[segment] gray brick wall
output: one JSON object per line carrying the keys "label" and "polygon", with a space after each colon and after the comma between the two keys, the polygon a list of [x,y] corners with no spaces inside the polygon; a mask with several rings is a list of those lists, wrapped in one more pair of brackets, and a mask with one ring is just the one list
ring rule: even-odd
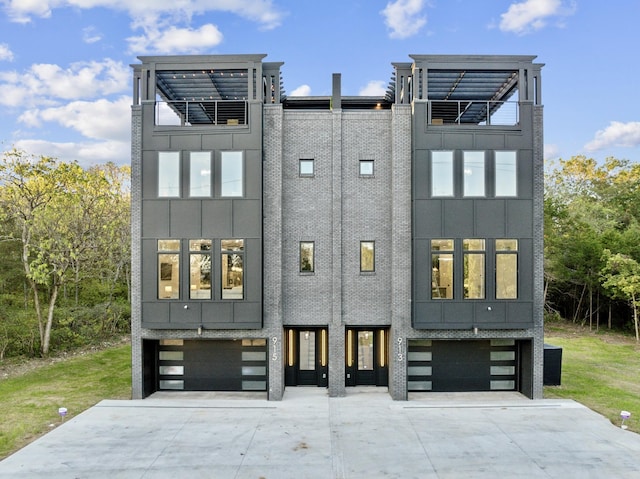
{"label": "gray brick wall", "polygon": [[131,131],[131,257],[131,330],[132,352],[132,399],[141,399],[143,394],[142,387],[142,346],[141,313],[141,230],[142,187],[141,176],[142,154],[142,107],[135,104],[132,108]]}

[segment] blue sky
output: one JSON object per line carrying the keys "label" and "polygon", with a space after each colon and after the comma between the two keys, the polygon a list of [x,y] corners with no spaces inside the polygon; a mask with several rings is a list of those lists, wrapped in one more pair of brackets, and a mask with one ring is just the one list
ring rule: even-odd
{"label": "blue sky", "polygon": [[409,54],[504,54],[537,55],[536,62],[546,64],[542,71],[542,95],[545,123],[545,159],[550,160],[582,154],[601,160],[609,156],[640,162],[640,63],[638,59],[640,2],[635,0],[326,0],[319,3],[308,0],[0,0],[0,149],[16,147],[37,155],[43,154],[87,165],[112,161],[121,165],[130,162],[129,125],[132,86],[130,64],[138,62],[137,55],[267,53],[266,61],[281,61],[286,95],[330,95],[332,73],[341,73],[343,95],[374,95],[383,93],[392,74],[391,62],[410,62]]}

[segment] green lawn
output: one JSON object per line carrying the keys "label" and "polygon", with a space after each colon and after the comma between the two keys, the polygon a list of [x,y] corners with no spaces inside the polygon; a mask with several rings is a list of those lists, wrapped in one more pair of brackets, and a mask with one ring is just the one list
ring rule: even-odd
{"label": "green lawn", "polygon": [[556,322],[547,325],[545,339],[546,343],[562,347],[562,375],[561,386],[545,387],[545,398],[565,398],[575,400],[606,417],[615,425],[621,425],[620,413],[623,409],[632,413],[631,417],[626,423],[631,431],[640,432],[640,346],[630,337],[608,332],[591,332],[586,328],[579,328]]}
{"label": "green lawn", "polygon": [[0,380],[0,409],[2,413],[0,424],[0,460],[61,423],[58,408],[65,407],[68,411],[67,418],[77,415],[104,399],[131,399],[131,348],[128,344],[97,352],[88,353],[40,367],[21,375]]}

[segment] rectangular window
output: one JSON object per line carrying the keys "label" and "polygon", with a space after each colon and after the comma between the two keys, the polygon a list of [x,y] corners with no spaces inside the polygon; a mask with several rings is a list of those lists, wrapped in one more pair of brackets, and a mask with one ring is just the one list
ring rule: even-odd
{"label": "rectangular window", "polygon": [[190,171],[189,194],[190,197],[210,197],[212,193],[211,192],[212,183],[211,152],[190,152],[190,160],[189,165]]}
{"label": "rectangular window", "polygon": [[190,299],[212,299],[211,288],[211,251],[212,241],[207,239],[189,240],[190,260],[190,284],[189,291]]}
{"label": "rectangular window", "polygon": [[314,159],[299,159],[299,177],[313,177],[315,173],[315,168]]}
{"label": "rectangular window", "polygon": [[496,239],[496,299],[517,299],[518,295],[518,240],[514,239]]}
{"label": "rectangular window", "polygon": [[158,197],[180,197],[180,152],[158,152]]}
{"label": "rectangular window", "polygon": [[243,152],[239,151],[225,151],[221,153],[220,176],[220,195],[223,197],[242,197],[244,194],[244,183],[243,179],[244,175],[244,167]]}
{"label": "rectangular window", "polygon": [[464,299],[485,299],[485,239],[463,239],[464,263],[463,267],[464,289]]}
{"label": "rectangular window", "polygon": [[374,176],[374,161],[372,160],[360,160],[359,163],[359,172],[360,176]]}
{"label": "rectangular window", "polygon": [[436,239],[431,241],[432,269],[432,278],[431,280],[432,288],[431,299],[453,299],[454,269],[454,240],[450,239]]}
{"label": "rectangular window", "polygon": [[431,151],[431,194],[435,197],[450,197],[454,195],[454,172],[453,151]]}
{"label": "rectangular window", "polygon": [[484,151],[463,151],[463,158],[464,162],[463,169],[464,197],[481,197],[485,195],[485,155]]}
{"label": "rectangular window", "polygon": [[360,241],[360,272],[375,272],[375,241]]}
{"label": "rectangular window", "polygon": [[513,197],[517,196],[517,186],[516,151],[495,151],[495,196],[504,197]]}
{"label": "rectangular window", "polygon": [[240,239],[223,239],[221,242],[221,277],[222,291],[221,295],[222,299],[240,300],[244,299],[244,240]]}
{"label": "rectangular window", "polygon": [[300,242],[300,272],[310,273],[314,271],[314,242]]}
{"label": "rectangular window", "polygon": [[180,240],[158,240],[158,299],[179,299],[180,286],[179,277],[179,267],[180,245]]}

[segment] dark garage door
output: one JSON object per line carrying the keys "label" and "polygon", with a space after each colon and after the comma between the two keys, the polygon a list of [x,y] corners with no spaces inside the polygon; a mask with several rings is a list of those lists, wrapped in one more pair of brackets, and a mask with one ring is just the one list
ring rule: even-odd
{"label": "dark garage door", "polygon": [[458,341],[440,340],[408,340],[408,391],[456,392],[504,390],[515,390],[517,366],[516,341],[507,339]]}
{"label": "dark garage door", "polygon": [[160,342],[159,351],[159,390],[214,391],[266,390],[267,363],[266,358],[266,339],[243,339],[241,340],[170,340]]}

